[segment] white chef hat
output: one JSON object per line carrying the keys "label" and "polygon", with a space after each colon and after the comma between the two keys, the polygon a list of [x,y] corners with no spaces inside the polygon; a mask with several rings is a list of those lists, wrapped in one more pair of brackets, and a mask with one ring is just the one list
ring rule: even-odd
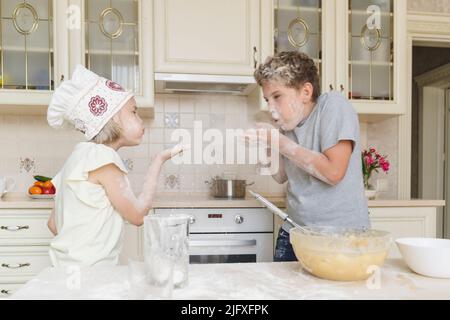
{"label": "white chef hat", "polygon": [[129,99],[133,97],[132,93],[124,90],[120,85],[112,81],[102,77],[87,69],[81,65],[77,65],[70,80],[64,81],[55,91],[52,97],[47,113],[47,120],[50,126],[54,128],[61,128],[68,122],[75,126],[76,129],[84,133],[85,137],[90,140],[96,136],[106,124],[122,107]]}

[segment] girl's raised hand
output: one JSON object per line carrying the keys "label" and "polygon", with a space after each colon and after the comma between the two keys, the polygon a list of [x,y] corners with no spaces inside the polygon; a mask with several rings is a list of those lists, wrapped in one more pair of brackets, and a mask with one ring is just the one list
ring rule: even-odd
{"label": "girl's raised hand", "polygon": [[164,162],[172,158],[186,150],[188,150],[192,147],[190,145],[186,144],[178,144],[172,148],[164,150],[163,151],[159,153],[159,155],[163,161]]}

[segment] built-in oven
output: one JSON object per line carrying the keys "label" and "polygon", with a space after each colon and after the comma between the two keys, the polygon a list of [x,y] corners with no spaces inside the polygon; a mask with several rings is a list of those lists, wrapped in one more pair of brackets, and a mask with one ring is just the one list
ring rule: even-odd
{"label": "built-in oven", "polygon": [[197,209],[187,208],[178,208],[176,209],[157,209],[155,212],[165,214],[186,214],[191,216],[189,231],[189,247],[190,263],[233,263],[256,262],[268,262],[273,261],[273,232],[274,224],[273,215],[267,210],[263,208],[201,208]]}

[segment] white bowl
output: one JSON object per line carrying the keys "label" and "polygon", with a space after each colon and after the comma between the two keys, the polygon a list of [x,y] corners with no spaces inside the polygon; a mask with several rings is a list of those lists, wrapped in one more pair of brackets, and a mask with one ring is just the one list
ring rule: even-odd
{"label": "white bowl", "polygon": [[404,260],[410,269],[419,274],[426,276],[438,278],[450,278],[450,240],[446,239],[422,238],[398,238],[396,241]]}

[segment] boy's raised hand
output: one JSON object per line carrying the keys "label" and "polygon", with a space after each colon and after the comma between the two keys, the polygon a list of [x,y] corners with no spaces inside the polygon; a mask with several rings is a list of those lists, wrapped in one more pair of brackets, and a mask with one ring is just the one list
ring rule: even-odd
{"label": "boy's raised hand", "polygon": [[275,134],[279,135],[279,131],[272,125],[268,123],[264,123],[260,122],[261,123],[256,123],[256,128],[246,130],[244,134],[244,139],[249,142],[252,143],[257,143],[257,142],[265,144],[269,147],[271,145],[271,141]]}

